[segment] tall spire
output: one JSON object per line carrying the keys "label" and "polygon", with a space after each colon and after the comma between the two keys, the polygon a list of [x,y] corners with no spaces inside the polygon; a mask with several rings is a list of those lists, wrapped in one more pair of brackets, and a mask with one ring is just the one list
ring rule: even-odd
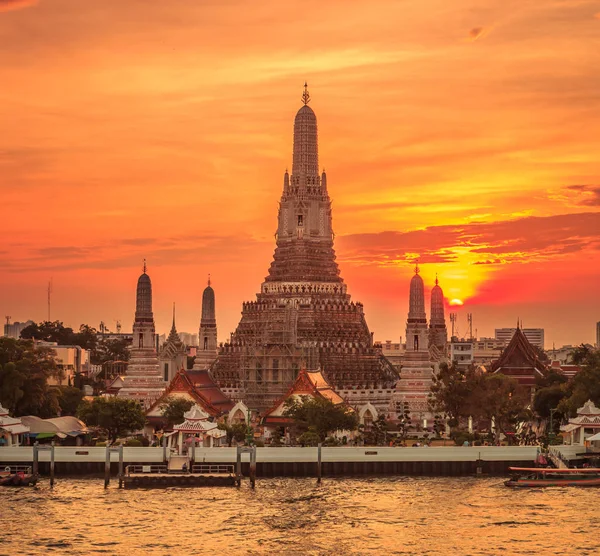
{"label": "tall spire", "polygon": [[172,324],[172,328],[175,329],[175,302],[173,302],[173,315]]}
{"label": "tall spire", "polygon": [[207,285],[210,287],[211,286],[211,282],[210,273],[208,275],[208,280]]}
{"label": "tall spire", "polygon": [[304,89],[302,97],[302,101],[304,105],[307,105],[310,101],[310,95],[308,91],[307,84],[306,80],[304,84]]}
{"label": "tall spire", "polygon": [[175,302],[173,302],[173,314],[172,327],[169,335],[167,339],[167,342],[179,342],[181,341],[177,332],[175,320]]}
{"label": "tall spire", "polygon": [[146,274],[147,272],[147,267],[146,260],[144,257],[143,262],[143,274]]}
{"label": "tall spire", "polygon": [[419,274],[420,270],[418,266],[418,262],[417,260],[414,271],[415,273],[411,280],[410,285],[409,307],[408,322],[426,322],[424,290],[424,285],[423,280]]}
{"label": "tall spire", "polygon": [[136,308],[135,319],[143,321],[153,321],[152,304],[152,287],[150,278],[146,271],[146,264],[144,258],[144,271],[140,276],[137,283],[136,300]]}

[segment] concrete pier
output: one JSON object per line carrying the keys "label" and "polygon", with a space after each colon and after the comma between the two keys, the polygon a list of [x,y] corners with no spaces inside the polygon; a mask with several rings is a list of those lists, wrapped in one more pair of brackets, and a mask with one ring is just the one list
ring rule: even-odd
{"label": "concrete pier", "polygon": [[[320,453],[320,474],[322,478],[358,475],[422,475],[427,476],[504,475],[510,466],[533,466],[540,449],[534,446],[490,447],[421,447],[417,448],[381,447],[322,447]],[[319,450],[313,447],[256,448],[255,462],[250,452],[241,454],[240,461],[241,472],[244,476],[263,477],[319,477]],[[56,475],[77,475],[100,474],[105,470],[106,447],[57,447],[54,453]],[[123,447],[122,454],[117,450],[109,452],[110,459],[107,468],[114,477],[119,474],[119,459],[126,465],[164,464],[163,448]],[[228,447],[210,448],[195,447],[195,460],[210,464],[237,464],[237,449]],[[0,465],[31,465],[33,461],[33,447],[1,447],[0,452]],[[39,473],[48,474],[50,470],[50,452],[39,451]]]}

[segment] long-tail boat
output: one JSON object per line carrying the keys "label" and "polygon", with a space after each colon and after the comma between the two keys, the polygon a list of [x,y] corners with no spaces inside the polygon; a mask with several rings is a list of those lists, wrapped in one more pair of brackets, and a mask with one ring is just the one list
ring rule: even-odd
{"label": "long-tail boat", "polygon": [[600,468],[570,468],[566,469],[544,468],[530,468],[510,467],[511,478],[503,483],[509,487],[534,488],[542,487],[561,486],[600,487]]}

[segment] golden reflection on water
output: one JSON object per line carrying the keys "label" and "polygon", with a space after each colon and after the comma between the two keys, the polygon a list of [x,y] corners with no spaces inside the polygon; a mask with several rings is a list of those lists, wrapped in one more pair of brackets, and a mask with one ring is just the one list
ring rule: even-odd
{"label": "golden reflection on water", "polygon": [[0,554],[170,554],[407,554],[416,555],[565,554],[592,555],[600,553],[599,494],[595,489],[572,489],[512,490],[504,487],[500,478],[427,478],[413,477],[325,479],[320,487],[314,479],[259,479],[254,492],[244,483],[241,488],[216,488],[145,490],[118,490],[114,484],[104,492],[102,479],[59,478],[53,491],[44,480],[36,489],[4,489],[0,494]]}

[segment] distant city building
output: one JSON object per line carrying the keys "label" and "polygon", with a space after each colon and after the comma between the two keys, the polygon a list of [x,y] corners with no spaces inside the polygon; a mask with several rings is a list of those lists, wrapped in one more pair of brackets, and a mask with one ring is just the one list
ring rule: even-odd
{"label": "distant city building", "polygon": [[490,364],[494,360],[498,359],[505,345],[504,341],[493,338],[467,339],[459,339],[455,337],[451,339],[450,348],[450,360],[460,366],[467,367],[471,365],[477,366]]}
{"label": "distant city building", "polygon": [[403,358],[405,351],[404,346],[402,342],[402,337],[400,337],[400,342],[396,343],[389,340],[384,341],[386,342],[379,342],[375,341],[375,346],[380,345],[382,353],[399,372],[401,367]]}
{"label": "distant city building", "polygon": [[89,374],[91,366],[90,361],[91,354],[89,350],[86,350],[76,345],[59,345],[55,342],[45,342],[41,341],[36,343],[36,345],[50,347],[55,353],[55,360],[61,372],[61,376],[57,377],[52,376],[48,378],[48,384],[57,386],[73,384],[75,374]]}
{"label": "distant city building", "polygon": [[[535,346],[543,350],[544,348],[544,328],[520,328],[520,329],[530,343]],[[518,328],[501,328],[499,329],[495,329],[495,339],[503,341],[507,346]]]}
{"label": "distant city building", "polygon": [[133,343],[131,349],[131,353],[122,387],[118,391],[118,397],[130,398],[138,400],[146,407],[158,399],[165,389],[167,384],[160,369],[157,355],[155,326],[152,308],[152,289],[150,277],[146,274],[146,264],[144,263],[143,273],[138,280],[136,295],[136,306],[135,319],[133,325]]}
{"label": "distant city building", "polygon": [[179,336],[181,340],[187,348],[198,346],[198,335],[196,334],[191,333],[187,332],[178,332]]}
{"label": "distant city building", "polygon": [[7,322],[4,326],[4,336],[15,339],[19,339],[21,333],[23,329],[30,325],[35,324],[33,320],[29,320],[25,322],[19,322],[17,321],[11,324]]}

